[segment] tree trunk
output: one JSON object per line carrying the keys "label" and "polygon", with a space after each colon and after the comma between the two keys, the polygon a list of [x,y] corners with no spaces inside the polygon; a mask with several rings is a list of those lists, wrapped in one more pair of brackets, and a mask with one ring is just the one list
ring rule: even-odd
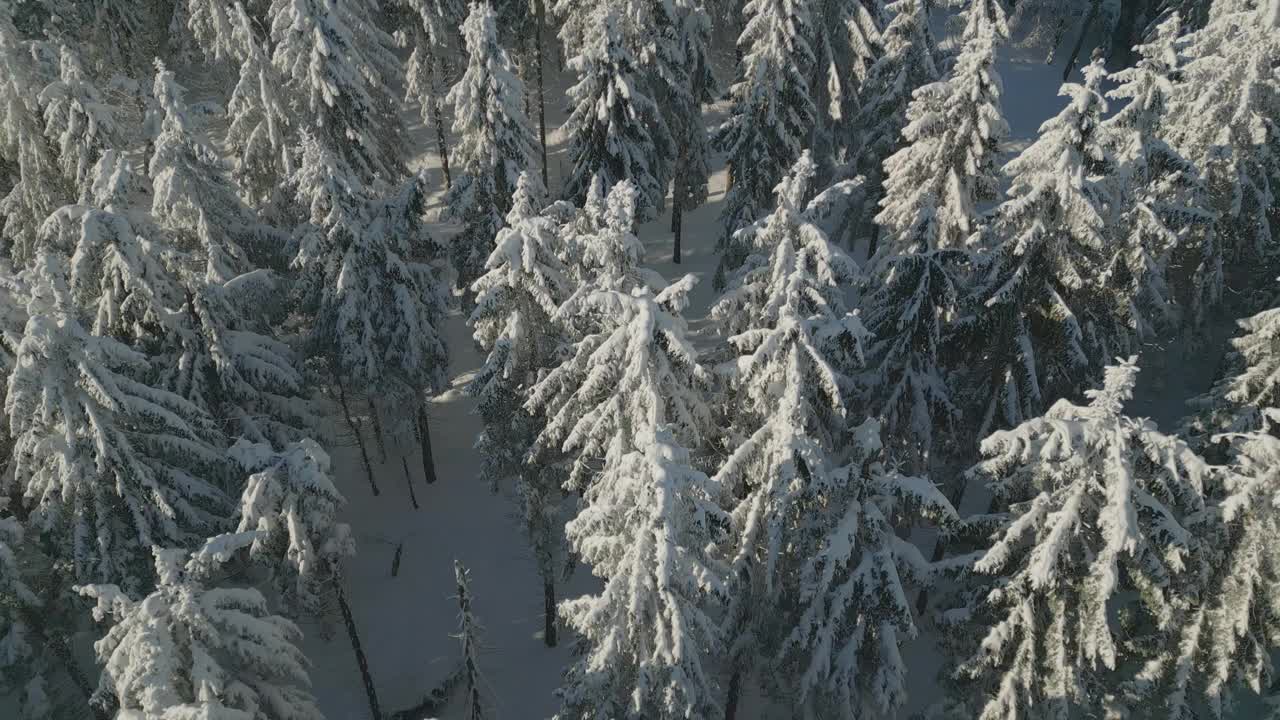
{"label": "tree trunk", "polygon": [[871,235],[869,239],[868,249],[867,253],[866,260],[869,263],[876,253],[878,249],[878,244],[880,232],[880,228],[879,224],[873,222]]}
{"label": "tree trunk", "polygon": [[724,720],[735,720],[741,687],[741,671],[735,669],[730,678],[727,691],[727,696],[725,706]]}
{"label": "tree trunk", "polygon": [[[959,479],[956,485],[948,495],[948,499],[959,514],[959,509],[967,488],[967,482],[963,473],[956,475]],[[931,556],[931,563],[936,563],[943,559],[946,552],[946,541],[940,536],[937,540]],[[922,588],[917,599],[917,613],[922,616],[928,604],[929,593],[927,588]]]}
{"label": "tree trunk", "polygon": [[362,677],[373,720],[382,720],[380,709],[375,686],[368,665],[367,658],[363,651],[351,609],[346,598],[341,577],[334,562],[332,566],[335,591],[340,609]]}
{"label": "tree trunk", "polygon": [[683,200],[680,194],[677,193],[673,199],[671,227],[673,234],[673,263],[678,265],[682,263],[682,230]]}
{"label": "tree trunk", "polygon": [[380,463],[386,464],[387,456],[385,442],[380,415],[376,404],[373,398],[369,396],[368,403],[370,416],[380,457]]}
{"label": "tree trunk", "polygon": [[402,455],[402,465],[413,509],[418,510],[420,507],[416,498],[416,494],[413,486],[411,474],[409,469],[406,455]]}
{"label": "tree trunk", "polygon": [[403,542],[396,545],[396,547],[391,568],[391,577],[397,577],[401,563],[403,548]]}
{"label": "tree trunk", "polygon": [[373,496],[380,496],[380,491],[375,481],[370,460],[362,434],[351,413],[345,390],[345,384],[339,377],[338,381],[339,399],[346,420],[354,435],[361,454],[362,460]]}
{"label": "tree trunk", "polygon": [[417,427],[422,456],[422,461],[425,483],[430,484],[435,483],[437,478],[434,464],[429,427],[429,418],[425,402],[419,407]]}
{"label": "tree trunk", "polygon": [[444,64],[433,47],[431,51],[432,76],[431,110],[436,131],[436,135],[439,157],[447,191],[451,188],[451,176],[448,155],[448,149],[439,94],[439,87],[444,69]]}
{"label": "tree trunk", "polygon": [[548,647],[556,647],[557,641],[556,592],[553,578],[544,578],[544,644]]}
{"label": "tree trunk", "polygon": [[1063,78],[1063,83],[1067,82],[1076,65],[1078,57],[1088,34],[1100,11],[1101,0],[1093,0],[1091,4],[1089,12],[1082,25],[1080,35],[1075,44],[1064,69]]}
{"label": "tree trunk", "polygon": [[1110,43],[1109,58],[1114,65],[1121,68],[1128,67],[1132,61],[1133,55],[1132,48],[1139,39],[1138,21],[1140,17],[1145,18],[1149,9],[1149,0],[1131,0],[1120,3],[1120,13]]}
{"label": "tree trunk", "polygon": [[541,151],[541,171],[544,190],[550,194],[546,131],[545,99],[544,82],[544,56],[543,37],[545,22],[545,0],[535,0],[536,26],[535,30],[536,34],[535,40],[537,47],[536,60],[538,111],[538,116]]}

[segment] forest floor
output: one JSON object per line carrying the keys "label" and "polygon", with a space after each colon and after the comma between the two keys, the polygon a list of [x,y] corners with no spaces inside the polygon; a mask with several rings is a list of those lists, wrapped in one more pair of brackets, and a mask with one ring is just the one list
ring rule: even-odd
{"label": "forest floor", "polygon": [[[473,445],[481,425],[464,387],[482,361],[461,313],[453,312],[444,330],[450,344],[452,387],[432,401],[431,430],[438,483],[425,485],[416,442],[401,446],[389,439],[384,462],[370,440],[380,496],[372,496],[355,447],[334,448],[337,481],[348,502],[342,518],[353,526],[359,553],[346,563],[346,588],[384,714],[412,707],[454,670],[460,657],[453,566],[455,558],[471,569],[474,612],[485,628],[481,663],[497,719],[515,720],[550,718],[559,706],[553,693],[571,656],[569,637],[553,649],[543,646],[541,583],[521,531],[513,486],[494,493],[477,476],[481,461]],[[726,177],[722,158],[717,158],[708,203],[686,217],[683,264],[672,263],[669,212],[639,228],[647,266],[671,280],[689,272],[701,278],[686,314],[699,345],[711,345],[717,329],[706,318],[713,296],[710,279],[716,263],[714,248]],[[1153,364],[1131,409],[1169,428],[1182,416],[1185,399],[1206,389],[1233,324],[1222,322],[1221,337],[1204,338],[1191,363],[1186,347],[1152,348]],[[1009,153],[1022,149],[1043,121],[1064,106],[1057,96],[1062,66],[1044,64],[1042,53],[1006,49],[998,68],[1005,82],[1004,109],[1012,129]],[[342,720],[370,717],[352,647],[339,624],[326,633],[309,623],[304,649],[313,662],[313,688],[328,718]],[[560,128],[565,115],[561,94],[570,81],[548,62],[547,114],[551,186],[556,189],[570,162]],[[929,703],[940,661],[926,622],[920,637],[903,650],[911,661],[913,698],[903,718]],[[435,190],[432,204],[437,211],[445,188],[435,152],[435,135],[418,122],[412,128],[414,166],[429,169]],[[581,566],[560,593],[563,598],[590,591],[599,584]],[[406,455],[420,509],[412,508],[401,455]],[[706,119],[714,127],[728,107],[722,101],[708,108]],[[443,242],[457,230],[446,223],[433,223],[431,232]],[[461,702],[442,709],[441,719],[461,717]],[[339,417],[333,418],[335,436],[348,435]],[[748,720],[765,715],[746,703]],[[398,574],[392,575],[393,559],[402,546]]]}

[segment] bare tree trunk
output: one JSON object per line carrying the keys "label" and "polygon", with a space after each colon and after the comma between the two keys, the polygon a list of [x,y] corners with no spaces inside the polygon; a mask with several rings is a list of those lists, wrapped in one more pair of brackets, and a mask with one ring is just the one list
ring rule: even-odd
{"label": "bare tree trunk", "polygon": [[387,459],[387,455],[380,414],[373,398],[369,396],[368,400],[369,412],[375,435],[375,439],[378,449],[381,463],[385,464]]}
{"label": "bare tree trunk", "polygon": [[536,28],[535,40],[537,47],[536,59],[538,111],[538,115],[542,162],[541,171],[544,190],[550,195],[548,162],[547,153],[544,77],[544,50],[543,43],[545,20],[545,0],[535,0]]}
{"label": "bare tree trunk", "polygon": [[445,181],[446,189],[451,189],[451,176],[449,164],[447,142],[439,93],[439,84],[443,81],[444,64],[433,47],[431,51],[432,74],[431,110],[437,138],[438,153]]}
{"label": "bare tree trunk", "polygon": [[338,381],[339,399],[345,418],[355,437],[361,454],[362,460],[371,489],[374,496],[380,495],[380,490],[376,484],[365,442],[360,428],[355,422],[350,410],[345,388],[345,383],[340,377]]}
{"label": "bare tree trunk", "polygon": [[735,720],[741,687],[741,671],[735,669],[730,678],[727,691],[727,696],[725,706],[724,720]]}
{"label": "bare tree trunk", "polygon": [[556,595],[554,582],[554,578],[548,577],[544,579],[544,644],[548,647],[556,647],[557,641]]}
{"label": "bare tree trunk", "polygon": [[345,595],[341,576],[334,562],[332,566],[332,573],[336,595],[340,609],[361,674],[373,720],[382,720],[382,715],[380,709],[375,686],[369,668],[367,658],[363,651],[351,609]]}
{"label": "bare tree trunk", "polygon": [[425,401],[419,408],[417,427],[422,456],[422,462],[425,482],[432,485],[437,479],[434,463],[429,428],[429,418]]}
{"label": "bare tree trunk", "polygon": [[1066,82],[1075,68],[1079,54],[1087,36],[1100,11],[1101,0],[1093,0],[1090,7],[1090,10],[1083,23],[1080,34],[1075,44],[1066,64],[1063,75],[1063,82]]}
{"label": "bare tree trunk", "polygon": [[404,546],[402,541],[401,543],[397,544],[392,563],[391,570],[391,577],[397,577],[401,563],[403,548]]}
{"label": "bare tree trunk", "polygon": [[412,505],[415,510],[420,508],[412,481],[412,478],[409,469],[406,455],[401,455],[403,469]]}
{"label": "bare tree trunk", "polygon": [[672,212],[671,229],[673,233],[673,264],[682,264],[682,231],[683,199],[681,193],[676,193],[673,199]]}

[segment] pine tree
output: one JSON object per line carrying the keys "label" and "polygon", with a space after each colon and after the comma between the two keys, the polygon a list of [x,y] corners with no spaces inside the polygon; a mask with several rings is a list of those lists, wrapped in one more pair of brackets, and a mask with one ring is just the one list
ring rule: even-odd
{"label": "pine tree", "polygon": [[314,140],[347,164],[362,183],[378,190],[380,185],[398,182],[404,167],[394,150],[404,145],[404,130],[388,87],[398,79],[401,65],[392,50],[393,42],[374,19],[376,4],[368,0],[335,3],[324,0],[273,0],[270,13],[274,64],[291,99],[291,106],[309,113],[315,130]]}
{"label": "pine tree", "polygon": [[417,103],[424,126],[433,126],[436,132],[437,150],[447,189],[452,187],[452,181],[446,135],[446,127],[442,111],[444,88],[448,71],[444,60],[449,56],[448,49],[454,45],[455,28],[459,26],[466,16],[460,0],[401,0],[418,18],[413,34],[413,49],[406,68],[406,100]]}
{"label": "pine tree", "polygon": [[1159,431],[1150,421],[1125,417],[1122,405],[1131,398],[1138,370],[1132,359],[1107,368],[1102,389],[1087,391],[1088,405],[1081,406],[1061,399],[1045,414],[983,440],[984,459],[971,473],[986,480],[1004,514],[999,515],[992,545],[978,553],[973,570],[999,580],[979,602],[963,631],[983,637],[975,652],[956,672],[972,681],[982,720],[1063,717],[1079,713],[1115,712],[1125,666],[1143,660],[1152,639],[1175,629],[1185,583],[1198,576],[1196,539],[1188,522],[1204,510],[1206,484],[1212,480],[1212,469],[1183,442]]}
{"label": "pine tree", "polygon": [[702,106],[714,100],[716,82],[712,71],[710,55],[711,24],[702,3],[683,0],[675,5],[675,51],[681,67],[681,73],[672,73],[673,79],[659,105],[671,119],[670,123],[676,155],[672,171],[672,213],[671,228],[674,236],[673,261],[678,265],[681,261],[681,251],[683,214],[701,206],[707,200],[710,171],[710,141],[702,115]]}
{"label": "pine tree", "polygon": [[625,180],[633,183],[638,194],[638,220],[643,221],[653,218],[667,191],[662,182],[658,158],[668,156],[672,141],[664,123],[653,120],[660,111],[642,81],[641,66],[628,45],[619,25],[622,21],[612,4],[606,3],[596,6],[580,51],[568,61],[568,67],[577,74],[578,82],[567,91],[573,108],[563,130],[571,138],[570,155],[574,166],[564,185],[564,197],[577,202],[582,201],[596,177],[608,189]]}
{"label": "pine tree", "polygon": [[266,720],[306,719],[319,720],[323,717],[309,690],[308,662],[297,646],[303,634],[290,620],[269,613],[265,598],[255,589],[208,587],[206,578],[210,571],[247,540],[243,535],[215,537],[194,556],[183,550],[154,548],[157,587],[143,599],[135,601],[115,585],[80,586],[79,593],[95,600],[94,617],[101,622],[111,617],[115,624],[94,647],[104,672],[97,695],[118,707],[120,717],[262,718]]}
{"label": "pine tree", "polygon": [[1004,167],[1013,180],[1008,199],[997,210],[991,231],[998,243],[981,267],[974,288],[966,295],[962,318],[957,321],[959,346],[971,359],[965,381],[969,391],[962,400],[967,407],[979,408],[979,436],[998,423],[1014,425],[1037,415],[1050,400],[1078,392],[1116,347],[1126,347],[1127,334],[1115,335],[1110,290],[1100,281],[1105,267],[1104,219],[1108,200],[1099,173],[1109,171],[1110,159],[1096,132],[1106,105],[1098,90],[1104,73],[1099,60],[1086,69],[1086,85],[1065,84],[1060,92],[1071,100],[1060,114],[1042,125],[1039,139]]}
{"label": "pine tree", "polygon": [[[934,41],[930,31],[925,0],[896,0],[885,7],[893,17],[881,35],[882,53],[869,69],[862,96],[862,106],[854,126],[855,139],[849,145],[858,149],[850,160],[853,172],[865,178],[868,200],[878,204],[885,193],[885,163],[903,144],[903,130],[907,123],[907,110],[915,90],[938,80],[939,74],[934,57]],[[980,72],[982,52],[975,47],[974,72]],[[868,254],[874,257],[878,245],[873,239]],[[995,32],[995,16],[988,14]]]}
{"label": "pine tree", "polygon": [[109,337],[88,333],[76,319],[60,262],[46,252],[37,259],[38,281],[30,319],[18,348],[16,368],[10,378],[6,409],[15,442],[13,481],[30,509],[33,526],[64,550],[76,580],[116,581],[132,588],[143,584],[147,570],[140,557],[143,549],[159,544],[187,545],[224,527],[231,502],[217,485],[226,468],[211,420],[183,398],[146,385],[149,368],[147,357]]}
{"label": "pine tree", "polygon": [[[38,649],[32,646],[27,619],[29,615],[39,611],[42,603],[24,580],[20,559],[24,538],[23,528],[16,518],[0,516],[0,647],[5,649],[0,656],[0,689],[11,692],[22,688],[29,693],[41,693],[42,681],[40,677],[28,678],[27,666]],[[28,708],[24,708],[23,718],[39,716]],[[4,512],[10,500],[5,497],[0,503],[0,512]],[[29,699],[24,705],[32,705]]]}
{"label": "pine tree", "polygon": [[38,230],[46,217],[73,194],[60,171],[57,155],[45,138],[38,99],[42,82],[31,62],[31,45],[23,40],[14,24],[10,3],[0,3],[0,178],[11,179],[13,184],[0,187],[5,194],[0,200],[0,226],[10,259],[19,264],[24,264],[34,259]]}
{"label": "pine tree", "polygon": [[721,217],[723,233],[719,241],[721,274],[738,268],[749,251],[734,242],[734,233],[762,216],[771,205],[775,187],[801,155],[802,145],[812,129],[816,113],[806,80],[815,61],[810,43],[811,21],[808,3],[791,0],[750,0],[743,11],[750,18],[737,43],[743,52],[742,79],[731,88],[733,103],[730,116],[713,134],[713,147],[728,154],[729,187]]}
{"label": "pine tree", "polygon": [[844,133],[855,118],[859,108],[859,99],[870,71],[881,51],[880,38],[886,23],[886,12],[882,0],[820,0],[814,4],[813,33],[812,45],[815,60],[809,85],[816,112],[808,146],[819,163],[818,184],[825,185],[830,178],[840,152]]}
{"label": "pine tree", "polygon": [[459,138],[454,157],[457,177],[447,195],[449,213],[463,224],[462,232],[453,239],[450,248],[460,288],[466,289],[481,275],[504,217],[510,210],[518,179],[532,165],[537,142],[523,112],[524,88],[506,51],[499,43],[494,11],[488,1],[474,4],[462,27],[468,60],[462,77],[445,98],[454,112],[453,132]]}
{"label": "pine tree", "polygon": [[998,3],[983,1],[973,3],[966,12],[963,44],[952,73],[946,80],[919,88],[909,108],[903,136],[908,144],[885,162],[885,193],[877,219],[887,240],[881,248],[881,284],[865,297],[865,319],[875,341],[870,347],[870,370],[865,381],[869,398],[898,450],[897,456],[924,470],[933,456],[936,430],[952,431],[959,412],[948,387],[942,347],[965,281],[964,270],[983,218],[977,207],[996,198],[998,178],[994,162],[1009,129],[1000,108],[1001,81],[994,68],[996,42],[1007,36],[1004,14]]}
{"label": "pine tree", "polygon": [[583,335],[568,359],[545,375],[530,390],[525,409],[545,414],[546,424],[533,447],[532,462],[555,462],[567,453],[571,467],[567,487],[584,490],[597,469],[595,459],[609,454],[616,456],[639,448],[635,444],[636,423],[642,423],[654,412],[653,403],[660,403],[662,415],[674,435],[686,447],[700,444],[708,427],[710,411],[703,394],[710,377],[696,361],[697,353],[685,337],[686,323],[679,313],[687,305],[687,294],[697,280],[690,275],[655,294],[645,286],[630,290],[604,289],[573,296],[559,310],[555,319],[572,313],[591,314],[601,325]]}
{"label": "pine tree", "polygon": [[[704,474],[691,468],[689,455],[664,424],[666,413],[653,367],[647,367],[631,391],[644,395],[642,415],[629,417],[628,441],[614,440],[603,470],[585,494],[586,507],[565,527],[569,542],[605,583],[601,593],[569,600],[560,606],[567,624],[581,634],[586,653],[566,673],[560,718],[637,717],[669,718],[712,717],[719,707],[713,669],[703,665],[708,657],[715,657],[723,642],[708,601],[723,594],[722,571],[706,552],[724,515],[715,504],[716,489]],[[653,298],[638,298],[635,302],[652,306],[639,312],[661,313]]]}
{"label": "pine tree", "polygon": [[1119,227],[1127,230],[1108,275],[1126,288],[1122,298],[1126,306],[1115,309],[1136,336],[1147,339],[1174,322],[1180,304],[1190,309],[1198,325],[1222,294],[1221,256],[1216,250],[1216,231],[1213,214],[1206,208],[1208,197],[1198,169],[1163,139],[1170,99],[1175,91],[1171,76],[1178,72],[1179,19],[1176,15],[1159,27],[1151,42],[1134,48],[1141,58],[1137,64],[1112,76],[1117,85],[1107,97],[1129,102],[1104,123],[1103,131],[1119,165],[1113,199]]}
{"label": "pine tree", "polygon": [[1182,78],[1170,103],[1168,131],[1170,143],[1200,170],[1208,189],[1208,206],[1218,215],[1221,261],[1243,266],[1274,255],[1274,209],[1280,172],[1280,132],[1273,119],[1280,115],[1280,85],[1271,70],[1280,56],[1280,41],[1276,36],[1276,19],[1269,19],[1263,2],[1252,0],[1220,0],[1214,3],[1206,26],[1183,39],[1179,47],[1188,59],[1181,69]]}
{"label": "pine tree", "polygon": [[89,183],[94,166],[105,150],[116,145],[119,139],[115,121],[115,109],[106,100],[87,75],[74,51],[64,46],[59,49],[59,76],[41,91],[39,98],[45,119],[44,132],[49,141],[56,145],[59,165],[70,187],[81,189]]}
{"label": "pine tree", "polygon": [[271,570],[288,603],[312,614],[320,609],[320,597],[339,574],[337,564],[341,558],[355,553],[349,527],[336,521],[337,512],[346,501],[335,487],[329,456],[312,440],[304,439],[277,452],[268,445],[252,443],[242,439],[229,448],[228,453],[248,476],[241,494],[237,532],[253,534],[250,556]]}
{"label": "pine tree", "polygon": [[484,686],[486,682],[480,671],[478,661],[480,628],[472,609],[472,594],[470,588],[470,571],[458,561],[454,560],[454,567],[459,607],[460,625],[458,637],[462,646],[465,701],[464,713],[466,720],[485,720],[489,715],[489,704],[484,696]]}
{"label": "pine tree", "polygon": [[234,159],[232,175],[246,200],[255,207],[262,207],[274,199],[278,186],[291,176],[294,170],[294,159],[291,145],[290,114],[286,100],[279,91],[281,80],[264,40],[257,37],[252,19],[241,3],[236,2],[233,20],[233,38],[237,51],[241,56],[238,80],[227,103],[228,126],[224,141]]}
{"label": "pine tree", "polygon": [[1228,357],[1229,374],[1215,382],[1207,393],[1192,400],[1191,405],[1200,411],[1191,420],[1189,433],[1208,441],[1217,433],[1244,433],[1271,430],[1280,418],[1275,409],[1280,407],[1280,330],[1280,308],[1272,308],[1237,322],[1244,334],[1231,340],[1233,350]]}

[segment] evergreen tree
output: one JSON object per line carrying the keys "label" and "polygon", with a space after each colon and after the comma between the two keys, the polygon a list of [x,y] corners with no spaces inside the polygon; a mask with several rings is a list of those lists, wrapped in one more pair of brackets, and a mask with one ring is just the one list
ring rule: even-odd
{"label": "evergreen tree", "polygon": [[1080,406],[1061,399],[1045,415],[992,435],[981,443],[985,459],[971,472],[986,479],[1001,508],[992,544],[977,555],[973,570],[999,580],[979,602],[963,631],[983,637],[974,653],[956,672],[972,681],[981,720],[1064,717],[1080,713],[1119,712],[1124,667],[1143,660],[1154,640],[1175,629],[1186,585],[1198,576],[1196,539],[1188,522],[1205,509],[1205,491],[1212,469],[1183,442],[1160,432],[1150,421],[1125,417],[1122,405],[1131,397],[1138,369],[1131,359],[1106,369],[1103,389],[1088,391],[1089,404]]}
{"label": "evergreen tree", "polygon": [[489,705],[483,696],[485,681],[480,672],[478,660],[480,628],[472,610],[472,594],[470,588],[470,571],[455,559],[454,566],[460,621],[459,638],[462,646],[465,700],[464,714],[467,720],[485,720],[489,715]]}
{"label": "evergreen tree", "polygon": [[1216,262],[1258,266],[1258,259],[1270,260],[1274,254],[1274,216],[1280,167],[1280,130],[1273,119],[1280,116],[1280,83],[1272,72],[1280,52],[1275,19],[1269,19],[1263,2],[1252,0],[1220,0],[1214,3],[1207,26],[1181,40],[1180,48],[1187,58],[1167,113],[1169,142],[1200,170],[1208,190],[1208,205],[1217,215],[1220,259],[1206,258],[1210,271]]}
{"label": "evergreen tree", "polygon": [[681,261],[681,250],[683,214],[701,206],[707,200],[710,171],[710,143],[702,113],[702,106],[714,100],[716,83],[712,71],[710,55],[711,24],[702,3],[683,0],[676,4],[675,48],[682,72],[672,74],[674,81],[659,100],[659,105],[671,119],[670,125],[676,155],[672,171],[672,213],[671,228],[674,235],[673,259],[678,265]]}
{"label": "evergreen tree", "polygon": [[252,19],[241,2],[234,5],[233,38],[240,65],[238,78],[227,104],[228,126],[224,140],[233,159],[232,175],[246,200],[255,207],[262,207],[274,199],[278,186],[291,176],[294,170],[294,162],[287,96],[280,92],[281,80],[264,40],[257,37]]}
{"label": "evergreen tree", "polygon": [[[712,717],[719,706],[713,671],[703,663],[720,650],[723,640],[708,605],[709,597],[723,595],[722,571],[707,552],[724,514],[715,505],[716,490],[705,475],[691,468],[689,455],[663,423],[666,415],[653,367],[645,368],[632,391],[644,395],[642,415],[629,417],[628,441],[615,440],[606,457],[604,469],[585,494],[586,507],[565,527],[570,544],[604,581],[602,592],[564,602],[560,608],[567,624],[581,634],[586,654],[569,669],[562,691],[561,719],[634,716],[660,718]],[[663,314],[653,298],[635,298],[639,313]],[[635,342],[651,342],[642,335]]]}
{"label": "evergreen tree", "polygon": [[273,0],[270,13],[274,64],[289,94],[291,109],[310,113],[315,140],[349,166],[361,183],[373,188],[398,181],[403,173],[403,164],[394,152],[404,144],[404,132],[397,109],[388,88],[400,75],[400,64],[392,49],[394,43],[373,18],[377,4],[367,0],[334,3],[326,0]]}
{"label": "evergreen tree", "polygon": [[814,17],[812,22],[814,63],[809,85],[816,112],[808,146],[819,163],[819,185],[825,185],[838,161],[842,136],[857,115],[860,97],[871,68],[881,53],[880,38],[886,24],[886,11],[882,0],[820,0],[814,4]]}
{"label": "evergreen tree", "polygon": [[960,346],[969,360],[965,406],[979,408],[979,436],[998,423],[1014,425],[1037,415],[1050,400],[1078,392],[1116,347],[1126,347],[1127,334],[1117,337],[1110,325],[1115,304],[1101,280],[1105,266],[1104,219],[1108,200],[1099,174],[1108,171],[1110,160],[1097,132],[1106,104],[1098,90],[1104,73],[1099,60],[1086,69],[1086,85],[1065,84],[1060,92],[1071,99],[1066,109],[1042,125],[1039,139],[1004,167],[1013,180],[1008,199],[997,210],[991,231],[999,243],[978,269],[979,277],[964,301],[963,315],[957,322]]}
{"label": "evergreen tree", "polygon": [[749,19],[737,43],[743,52],[742,79],[731,88],[733,103],[729,118],[714,133],[712,146],[728,154],[729,184],[721,217],[723,233],[719,241],[721,275],[740,266],[749,250],[735,243],[734,233],[762,216],[771,205],[775,187],[800,156],[804,140],[808,137],[816,115],[807,80],[815,61],[809,40],[812,21],[807,3],[794,0],[750,0],[743,10]]}
{"label": "evergreen tree", "polygon": [[457,34],[455,28],[459,27],[466,14],[459,0],[400,0],[419,20],[414,26],[412,45],[413,49],[406,68],[406,100],[417,103],[423,125],[435,127],[438,153],[447,188],[452,187],[452,181],[446,135],[446,126],[442,111],[443,99],[448,72],[446,61]]}
{"label": "evergreen tree", "polygon": [[453,131],[459,139],[454,158],[459,173],[447,196],[449,213],[463,224],[462,232],[452,240],[451,251],[460,289],[466,289],[481,275],[504,217],[510,210],[518,179],[532,165],[537,142],[523,112],[524,88],[507,53],[499,43],[494,11],[488,2],[477,2],[462,26],[468,61],[463,76],[448,94],[447,101],[454,111]]}
{"label": "evergreen tree", "polygon": [[[27,620],[30,614],[38,612],[42,603],[24,580],[20,559],[24,537],[23,528],[16,518],[0,516],[0,645],[5,651],[0,655],[0,689],[11,692],[21,689],[28,697],[24,699],[21,718],[38,717],[35,706],[42,704],[39,698],[31,695],[43,695],[43,677],[30,677],[26,667],[37,650],[32,644]],[[4,512],[10,500],[5,497],[0,503],[0,512]]]}
{"label": "evergreen tree", "polygon": [[1129,101],[1103,125],[1103,131],[1118,163],[1113,214],[1124,234],[1108,275],[1126,288],[1121,297],[1126,306],[1114,310],[1136,336],[1147,339],[1176,319],[1178,302],[1190,308],[1198,324],[1221,296],[1222,282],[1221,256],[1216,250],[1216,229],[1212,213],[1205,207],[1208,199],[1198,169],[1163,139],[1173,88],[1172,76],[1179,71],[1177,44],[1180,26],[1176,15],[1159,27],[1151,42],[1135,48],[1141,58],[1135,66],[1112,76],[1118,86],[1108,93],[1109,98]]}
{"label": "evergreen tree", "polygon": [[115,122],[115,109],[106,100],[86,74],[76,53],[65,46],[59,49],[59,76],[41,91],[39,101],[43,109],[46,137],[57,147],[58,163],[70,187],[78,189],[84,188],[90,181],[94,166],[105,150],[117,144],[118,134]]}
{"label": "evergreen tree", "polygon": [[225,469],[211,420],[192,404],[171,393],[146,385],[149,368],[147,357],[109,337],[88,333],[76,319],[60,261],[43,252],[36,265],[38,273],[31,316],[18,349],[16,368],[10,378],[6,409],[15,442],[13,481],[30,509],[33,526],[64,552],[75,580],[115,581],[134,588],[145,583],[146,567],[140,557],[144,549],[159,544],[188,545],[217,531],[227,523],[230,501],[217,484]]}
{"label": "evergreen tree", "polygon": [[581,201],[586,195],[592,182],[598,177],[606,189],[626,180],[634,185],[638,194],[638,218],[642,221],[651,219],[662,204],[667,188],[661,183],[660,158],[667,155],[672,142],[664,124],[656,120],[659,109],[642,81],[640,64],[626,43],[626,37],[620,29],[621,20],[612,4],[604,3],[594,8],[591,22],[580,51],[568,61],[568,67],[577,74],[578,82],[567,91],[573,108],[563,130],[571,138],[570,155],[574,166],[563,187],[566,199]]}
{"label": "evergreen tree", "polygon": [[227,451],[248,476],[240,500],[238,532],[253,534],[250,556],[271,570],[288,603],[312,613],[319,611],[320,597],[339,575],[337,564],[341,558],[355,553],[349,527],[336,521],[337,512],[346,501],[334,485],[329,456],[312,440],[304,439],[277,452],[268,445],[252,443],[241,439]]}
{"label": "evergreen tree", "polygon": [[1280,407],[1280,328],[1280,308],[1273,308],[1239,321],[1243,334],[1230,342],[1233,348],[1227,360],[1231,372],[1217,381],[1207,393],[1192,400],[1191,405],[1200,411],[1192,418],[1189,429],[1192,435],[1208,440],[1218,433],[1243,433],[1272,430],[1274,422],[1280,420],[1275,409]]}
{"label": "evergreen tree", "polygon": [[306,659],[297,646],[303,634],[290,620],[269,613],[265,598],[255,589],[207,587],[208,572],[248,539],[243,535],[215,537],[194,556],[182,550],[154,548],[157,587],[143,599],[135,601],[115,585],[80,586],[79,593],[95,600],[94,617],[101,622],[111,617],[115,624],[94,647],[104,671],[97,695],[119,708],[119,717],[262,718],[266,720],[306,719],[319,720],[323,717],[310,693]]}
{"label": "evergreen tree", "polygon": [[908,111],[903,137],[909,143],[885,162],[885,194],[876,220],[884,229],[886,244],[880,249],[882,282],[866,298],[866,323],[875,340],[870,347],[870,370],[865,381],[867,392],[902,458],[923,470],[933,456],[936,429],[950,430],[959,412],[947,384],[941,349],[965,279],[963,271],[983,219],[977,207],[996,198],[998,182],[994,161],[1009,130],[1000,108],[1001,81],[994,69],[996,41],[1008,36],[1003,11],[997,2],[974,2],[966,12],[962,49],[949,78],[918,89]]}

